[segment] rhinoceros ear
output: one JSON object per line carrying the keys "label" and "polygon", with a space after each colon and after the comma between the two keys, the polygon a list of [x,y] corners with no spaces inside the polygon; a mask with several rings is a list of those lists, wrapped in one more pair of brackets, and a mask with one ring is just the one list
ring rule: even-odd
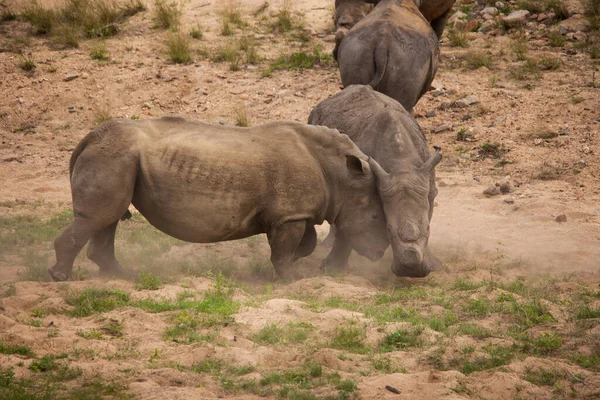
{"label": "rhinoceros ear", "polygon": [[346,154],[346,163],[348,170],[352,173],[359,175],[365,175],[370,172],[369,164],[365,161],[351,154]]}
{"label": "rhinoceros ear", "polygon": [[434,146],[434,150],[435,150],[434,154],[422,165],[421,170],[428,172],[434,169],[437,164],[441,161],[442,157],[441,152],[440,154],[441,148],[437,146]]}

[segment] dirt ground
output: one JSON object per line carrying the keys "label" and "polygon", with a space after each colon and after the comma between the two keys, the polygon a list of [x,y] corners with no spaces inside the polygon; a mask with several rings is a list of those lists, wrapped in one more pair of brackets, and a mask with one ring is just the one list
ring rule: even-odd
{"label": "dirt ground", "polygon": [[[77,142],[105,116],[140,119],[174,114],[233,126],[245,113],[251,126],[274,120],[306,121],[313,106],[340,90],[339,72],[331,59],[304,70],[265,71],[280,55],[320,48],[328,55],[333,47],[332,1],[304,0],[293,2],[270,1],[264,12],[257,12],[265,1],[240,1],[243,24],[232,24],[233,35],[222,35],[223,11],[232,3],[204,0],[182,1],[182,33],[202,25],[202,39],[190,39],[192,63],[171,63],[164,45],[170,32],[153,27],[154,4],[119,24],[119,34],[104,41],[111,58],[97,61],[89,56],[98,39],[81,40],[78,49],[57,49],[49,37],[31,36],[23,54],[34,58],[38,67],[27,73],[18,66],[24,56],[10,51],[0,52],[0,385],[7,398],[139,398],[143,399],[274,398],[507,399],[600,398],[600,276],[600,163],[598,155],[600,108],[594,62],[586,52],[571,45],[550,48],[545,39],[531,37],[527,44],[528,57],[554,57],[561,67],[541,73],[538,79],[515,80],[509,71],[523,64],[513,56],[514,31],[496,36],[468,32],[469,48],[452,47],[444,37],[435,87],[416,105],[415,114],[431,145],[441,146],[444,157],[437,169],[438,194],[431,227],[430,246],[444,263],[444,270],[423,279],[399,279],[390,272],[390,253],[376,264],[355,256],[347,274],[326,274],[317,267],[328,250],[322,247],[298,265],[306,278],[291,283],[274,279],[265,237],[208,245],[191,245],[165,238],[137,216],[121,225],[117,243],[119,258],[138,278],[110,280],[97,276],[97,267],[80,255],[74,282],[52,283],[43,271],[52,263],[51,239],[67,221],[70,202],[68,159]],[[214,61],[213,55],[244,37],[250,37],[261,60],[232,71],[228,62]],[[29,23],[17,20],[0,23],[0,44],[5,49],[29,34]],[[294,29],[285,35],[271,27],[281,7],[290,7]],[[94,311],[76,314],[92,290],[106,302]],[[472,69],[464,64],[474,52],[488,52],[491,65]],[[488,197],[482,191],[502,181],[510,183],[511,193]],[[480,101],[465,108],[452,107],[453,102],[474,93]],[[498,143],[498,153],[484,154],[482,145]],[[308,44],[293,35],[299,32],[309,35]],[[321,237],[328,233],[326,225],[318,230]],[[45,359],[51,367],[35,367]],[[443,124],[448,129],[434,133]]]}

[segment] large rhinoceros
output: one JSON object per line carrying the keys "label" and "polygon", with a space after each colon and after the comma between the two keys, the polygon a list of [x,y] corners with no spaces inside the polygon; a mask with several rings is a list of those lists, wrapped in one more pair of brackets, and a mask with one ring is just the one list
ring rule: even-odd
{"label": "large rhinoceros", "polygon": [[293,122],[276,122],[250,128],[223,127],[177,117],[165,117],[143,121],[112,120],[91,131],[76,147],[69,162],[74,216],[73,222],[55,239],[56,264],[48,270],[55,281],[68,280],[76,256],[89,239],[88,257],[100,267],[101,272],[115,273],[121,271],[114,252],[114,238],[118,220],[127,213],[130,202],[158,229],[181,240],[204,243],[232,240],[266,232],[271,250],[271,260],[277,273],[284,276],[290,274],[293,260],[311,254],[316,245],[315,225],[327,221],[335,224],[358,253],[374,260],[381,258],[385,250],[385,216],[368,159],[347,136],[332,129]]}
{"label": "large rhinoceros", "polygon": [[[387,222],[387,238],[392,247],[394,258],[392,270],[396,276],[424,277],[431,271],[441,268],[441,263],[428,249],[429,226],[433,211],[433,203],[437,193],[434,168],[442,158],[438,147],[433,155],[429,154],[424,133],[411,115],[396,101],[363,85],[352,85],[317,105],[311,112],[308,122],[315,125],[323,125],[347,134],[364,153],[369,155],[372,168],[378,179],[378,189],[382,199]],[[342,269],[347,263],[352,248],[343,233],[336,230],[333,248],[323,264]]]}
{"label": "large rhinoceros", "polygon": [[[335,0],[335,11],[333,16],[336,30],[335,40],[336,44],[333,52],[334,58],[337,58],[337,50],[341,42],[349,30],[357,23],[361,20],[373,9],[373,5],[379,4],[382,0]],[[415,4],[419,9],[424,18],[429,22],[437,37],[441,39],[445,26],[454,4],[456,0],[415,0]]]}
{"label": "large rhinoceros", "polygon": [[344,87],[354,84],[368,85],[400,102],[407,111],[411,112],[415,104],[428,90],[438,68],[439,56],[439,44],[436,35],[429,24],[423,17],[414,3],[410,0],[382,0],[372,12],[354,26],[340,43],[337,54],[341,78]]}

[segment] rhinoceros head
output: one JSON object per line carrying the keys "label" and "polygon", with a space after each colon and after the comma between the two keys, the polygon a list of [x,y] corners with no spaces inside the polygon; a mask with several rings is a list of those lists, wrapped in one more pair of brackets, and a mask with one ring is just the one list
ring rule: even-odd
{"label": "rhinoceros head", "polygon": [[378,186],[376,178],[367,159],[363,159],[353,155],[346,155],[346,166],[348,170],[348,183],[349,189],[340,194],[342,206],[335,222],[336,226],[357,253],[374,261],[381,258],[389,244],[386,235],[386,219],[380,197],[378,193]]}
{"label": "rhinoceros head", "polygon": [[[341,30],[345,33],[361,20],[372,10],[373,6],[362,0],[335,0],[335,12],[333,16],[337,32]],[[336,42],[337,40],[337,35],[336,36]]]}
{"label": "rhinoceros head", "polygon": [[389,242],[392,246],[394,256],[392,271],[396,276],[415,277],[426,277],[430,272],[441,268],[441,263],[431,252],[428,247],[429,230],[430,220],[432,215],[431,204],[436,193],[431,193],[430,180],[432,176],[431,172],[442,158],[438,147],[435,152],[423,165],[406,170],[388,173],[373,159],[368,160],[378,180],[378,186],[385,213],[387,225],[387,234]]}

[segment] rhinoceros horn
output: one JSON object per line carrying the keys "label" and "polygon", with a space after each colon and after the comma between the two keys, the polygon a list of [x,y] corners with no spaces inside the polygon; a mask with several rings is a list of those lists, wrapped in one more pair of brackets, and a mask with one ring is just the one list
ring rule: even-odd
{"label": "rhinoceros horn", "polygon": [[371,169],[377,178],[379,182],[384,182],[389,178],[389,174],[385,171],[377,161],[370,157],[369,157],[368,161],[371,168]]}
{"label": "rhinoceros horn", "polygon": [[442,157],[441,152],[440,154],[441,148],[437,146],[434,146],[434,150],[435,150],[434,154],[422,165],[421,170],[426,171],[430,171],[434,169],[437,164],[441,161]]}

